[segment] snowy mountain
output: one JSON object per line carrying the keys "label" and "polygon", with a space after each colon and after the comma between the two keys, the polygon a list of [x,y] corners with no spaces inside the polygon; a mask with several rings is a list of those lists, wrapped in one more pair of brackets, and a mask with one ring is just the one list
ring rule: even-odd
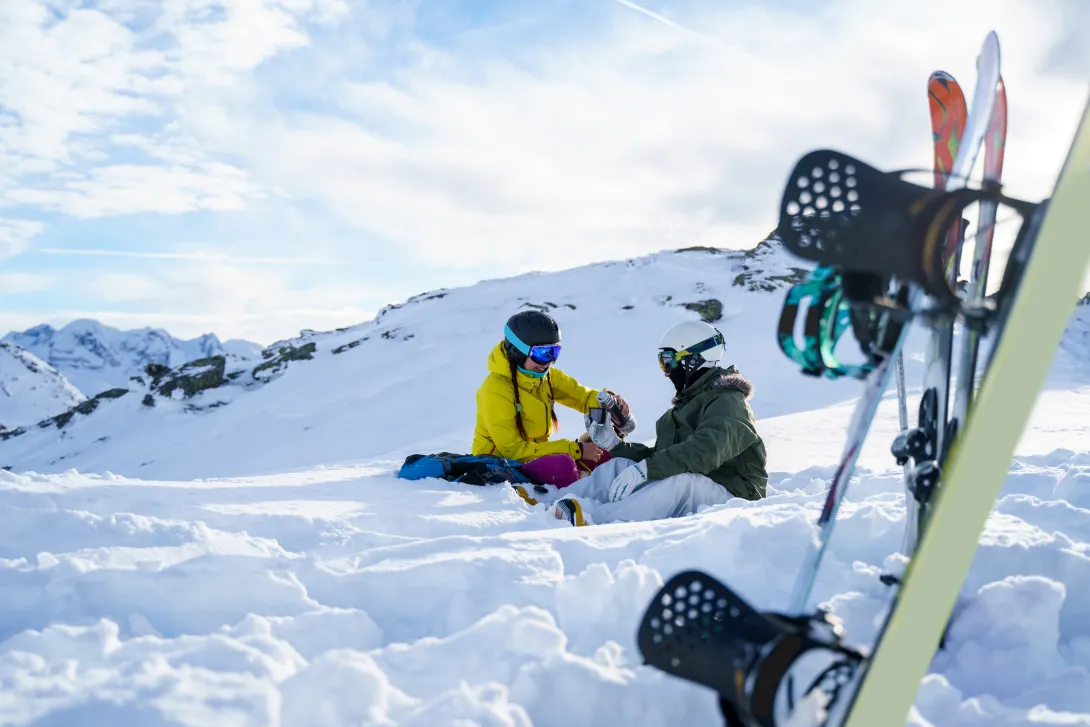
{"label": "snowy mountain", "polygon": [[[259,726],[476,724],[549,727],[605,725],[721,727],[713,693],[644,666],[635,643],[636,627],[657,587],[680,570],[698,567],[725,582],[760,609],[783,609],[835,468],[860,384],[803,377],[776,347],[775,332],[786,286],[801,274],[796,262],[773,244],[746,251],[687,250],[422,294],[357,326],[277,342],[253,360],[218,354],[173,368],[149,364],[139,378],[1,440],[0,523],[0,666],[5,720],[17,724],[231,724]],[[560,367],[589,386],[610,386],[628,398],[639,423],[633,438],[647,442],[672,393],[653,355],[661,332],[675,321],[703,315],[727,337],[728,357],[756,385],[752,403],[770,457],[769,497],[761,502],[732,501],[685,518],[571,528],[503,486],[474,487],[435,480],[409,482],[392,476],[406,453],[466,450],[473,428],[473,396],[508,315],[529,305],[545,308],[564,326]],[[1080,342],[1086,306],[1077,308],[969,573],[946,643],[921,685],[909,723],[917,727],[1090,723],[1090,374]],[[817,602],[843,620],[849,644],[868,645],[892,593],[878,577],[899,565],[904,516],[902,473],[888,452],[898,424],[892,385],[861,455],[815,588]],[[925,335],[917,329],[910,339],[905,363],[912,412],[918,400]],[[564,437],[583,431],[582,416],[558,406]]]}
{"label": "snowy mountain", "polygon": [[84,402],[87,398],[79,391],[56,369],[16,344],[0,341],[0,431],[11,430],[63,412]]}
{"label": "snowy mountain", "polygon": [[[534,306],[551,311],[563,327],[565,350],[559,366],[590,386],[609,386],[623,393],[644,415],[634,436],[649,436],[657,411],[668,405],[671,391],[656,363],[655,350],[661,331],[676,321],[704,316],[725,333],[733,361],[756,380],[754,405],[762,416],[778,416],[798,409],[800,387],[815,389],[809,401],[829,402],[851,398],[855,388],[834,383],[826,386],[792,375],[793,365],[782,356],[765,322],[781,308],[783,290],[804,271],[777,244],[767,243],[751,251],[686,250],[544,274],[535,273],[454,290],[433,291],[383,309],[373,321],[331,332],[313,332],[266,347],[261,364],[213,358],[193,362],[204,380],[195,382],[191,371],[158,372],[123,386],[132,392],[87,417],[77,417],[64,427],[39,429],[0,444],[0,464],[47,473],[68,467],[136,476],[228,476],[385,456],[394,456],[420,446],[458,450],[468,448],[476,389],[486,373],[485,360],[512,312]],[[579,433],[584,425],[580,413],[560,411],[563,431]],[[191,446],[205,453],[198,459],[188,454]],[[404,407],[404,401],[425,402],[425,406]],[[791,382],[789,386],[763,384],[769,380]]]}
{"label": "snowy mountain", "polygon": [[250,358],[258,356],[261,347],[248,341],[232,340],[222,344],[215,334],[206,334],[191,340],[178,339],[161,329],[118,330],[93,320],[82,319],[71,322],[58,330],[45,324],[20,332],[10,332],[2,340],[17,344],[59,370],[85,395],[90,396],[109,389],[126,386],[130,377],[141,374],[148,363],[152,363],[173,368],[192,360],[228,353],[236,356]]}
{"label": "snowy mountain", "polygon": [[[818,380],[800,375],[776,344],[775,329],[785,290],[806,270],[776,242],[765,242],[750,251],[686,249],[548,274],[534,273],[458,289],[425,293],[384,309],[370,322],[330,332],[305,331],[300,337],[275,343],[263,350],[260,362],[219,354],[194,360],[174,369],[155,364],[91,404],[95,416],[65,414],[54,426],[34,428],[0,442],[0,465],[46,473],[70,468],[144,477],[211,477],[248,475],[383,457],[394,461],[420,449],[462,451],[470,446],[476,388],[486,374],[485,361],[510,314],[530,306],[550,311],[563,327],[564,351],[558,366],[592,388],[606,386],[622,393],[640,413],[635,439],[653,438],[655,418],[668,407],[673,391],[657,366],[655,351],[660,334],[678,320],[701,317],[713,322],[726,336],[729,360],[754,381],[753,410],[773,428],[779,417],[840,404],[847,413],[858,392],[857,382]],[[908,381],[921,382],[925,333],[916,329],[905,352]],[[1066,348],[1059,355],[1054,377],[1085,381],[1087,371]],[[814,457],[835,458],[837,447],[821,434],[829,429],[818,424],[811,440]],[[582,415],[559,406],[562,431],[573,437],[583,430]],[[840,354],[851,361],[850,340]]]}
{"label": "snowy mountain", "polygon": [[[241,339],[230,339],[222,342],[221,346],[224,353],[240,358],[247,359],[257,359],[261,356],[262,347],[257,343]],[[214,350],[214,346],[210,346],[211,353],[207,353],[204,355],[215,355]],[[216,337],[212,334],[206,334],[215,340]]]}

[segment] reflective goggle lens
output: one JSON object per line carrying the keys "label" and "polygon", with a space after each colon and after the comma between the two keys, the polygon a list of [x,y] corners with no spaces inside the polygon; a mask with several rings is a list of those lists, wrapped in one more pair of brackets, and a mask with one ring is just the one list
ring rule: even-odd
{"label": "reflective goggle lens", "polygon": [[658,357],[660,367],[664,372],[668,373],[674,369],[686,354],[673,351],[669,349],[659,350]]}
{"label": "reflective goggle lens", "polygon": [[555,344],[551,345],[540,345],[531,347],[529,357],[536,363],[543,365],[555,362],[558,358],[561,348],[560,344]]}

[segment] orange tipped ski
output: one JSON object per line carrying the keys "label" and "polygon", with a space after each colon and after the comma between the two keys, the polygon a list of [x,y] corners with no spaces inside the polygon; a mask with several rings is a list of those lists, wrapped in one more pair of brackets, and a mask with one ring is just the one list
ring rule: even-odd
{"label": "orange tipped ski", "polygon": [[[943,71],[935,71],[930,75],[927,86],[931,120],[934,153],[935,187],[940,190],[945,188],[965,130],[968,114],[965,96],[959,84],[951,75]],[[943,255],[948,279],[953,289],[956,284],[960,260],[959,242],[960,237],[956,226],[949,233]]]}

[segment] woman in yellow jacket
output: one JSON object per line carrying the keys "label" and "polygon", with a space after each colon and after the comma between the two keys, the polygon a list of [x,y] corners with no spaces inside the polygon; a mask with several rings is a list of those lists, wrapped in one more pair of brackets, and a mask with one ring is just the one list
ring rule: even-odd
{"label": "woman in yellow jacket", "polygon": [[[558,324],[547,314],[535,310],[517,313],[507,321],[504,340],[493,349],[488,359],[489,373],[477,392],[477,412],[472,451],[474,455],[497,455],[520,462],[525,473],[539,483],[565,487],[610,458],[608,453],[590,441],[559,439],[550,441],[550,437],[559,426],[554,405],[560,403],[585,414],[598,406],[598,390],[588,389],[553,365],[559,355],[561,338]],[[613,394],[624,416],[629,416],[629,406],[621,397]]]}

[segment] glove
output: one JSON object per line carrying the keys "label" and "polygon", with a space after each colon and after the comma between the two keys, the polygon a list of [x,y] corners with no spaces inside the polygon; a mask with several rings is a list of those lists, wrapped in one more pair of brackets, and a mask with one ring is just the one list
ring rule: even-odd
{"label": "glove", "polygon": [[625,436],[633,432],[637,424],[632,416],[629,404],[618,394],[607,389],[600,392],[598,396],[599,405],[610,412],[611,418],[615,431],[621,436]]}
{"label": "glove", "polygon": [[587,432],[593,442],[604,450],[608,451],[621,444],[610,419],[605,410],[600,408],[589,409],[584,418]]}
{"label": "glove", "polygon": [[611,392],[616,406],[611,411],[611,415],[615,428],[619,435],[624,436],[632,433],[636,426],[636,419],[632,416],[629,404],[618,394]]}
{"label": "glove", "polygon": [[646,461],[636,463],[628,467],[619,474],[610,485],[609,496],[611,502],[617,502],[631,494],[647,481]]}

